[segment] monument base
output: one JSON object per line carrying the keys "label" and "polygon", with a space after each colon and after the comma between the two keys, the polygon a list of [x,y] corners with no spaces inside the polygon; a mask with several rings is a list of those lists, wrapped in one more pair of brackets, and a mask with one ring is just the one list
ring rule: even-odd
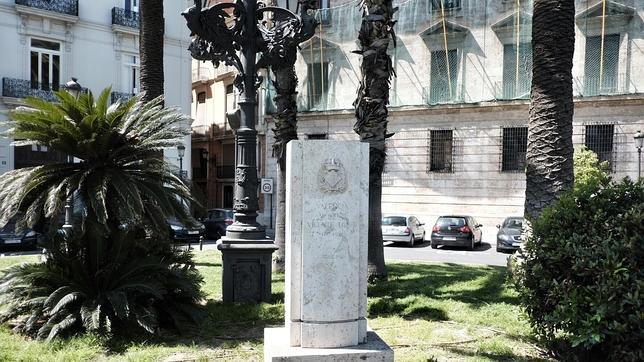
{"label": "monument base", "polygon": [[289,346],[289,334],[287,328],[266,328],[264,331],[264,362],[271,362],[283,361],[296,362],[349,362],[376,361],[389,362],[394,360],[394,352],[374,331],[367,331],[366,343],[355,346],[339,348],[311,348],[293,347]]}

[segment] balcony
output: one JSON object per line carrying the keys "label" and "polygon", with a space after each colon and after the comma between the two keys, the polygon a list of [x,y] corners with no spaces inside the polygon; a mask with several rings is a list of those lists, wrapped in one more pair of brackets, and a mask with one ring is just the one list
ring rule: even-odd
{"label": "balcony", "polygon": [[135,95],[131,93],[119,92],[115,91],[111,92],[111,104],[115,103],[120,100],[122,102],[124,102],[128,100],[134,96]]}
{"label": "balcony", "polygon": [[78,17],[78,0],[15,0],[15,4],[18,5],[57,13],[67,15]]}
{"label": "balcony", "polygon": [[207,81],[214,79],[212,69],[204,65],[199,64],[198,68],[192,69],[192,83],[205,82],[209,82]]}
{"label": "balcony", "polygon": [[630,83],[626,74],[620,74],[616,76],[605,76],[600,80],[600,76],[587,76],[583,78],[576,78],[575,83],[580,96],[585,97],[608,95],[619,95],[633,93],[637,93],[635,88],[632,92],[629,87]]}
{"label": "balcony", "polygon": [[233,179],[235,176],[235,167],[236,166],[232,165],[225,166],[217,166],[216,169],[216,174],[217,178],[222,179]]}
{"label": "balcony", "polygon": [[120,26],[128,28],[139,29],[139,12],[132,11],[117,7],[113,7],[112,10],[112,25]]}
{"label": "balcony", "polygon": [[56,103],[57,99],[53,93],[59,89],[60,89],[61,85],[44,84],[38,83],[33,83],[29,80],[25,80],[6,77],[2,79],[2,97],[19,98],[35,97]]}

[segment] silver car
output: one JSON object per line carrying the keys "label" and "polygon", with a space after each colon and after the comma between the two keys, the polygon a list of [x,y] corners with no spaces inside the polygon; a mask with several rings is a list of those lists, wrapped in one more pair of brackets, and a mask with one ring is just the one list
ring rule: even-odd
{"label": "silver car", "polygon": [[413,246],[416,242],[423,243],[425,236],[425,231],[423,227],[424,223],[421,223],[415,216],[407,215],[388,215],[390,216],[383,216],[381,225],[383,237],[383,241],[392,241],[398,243],[408,243],[409,246]]}

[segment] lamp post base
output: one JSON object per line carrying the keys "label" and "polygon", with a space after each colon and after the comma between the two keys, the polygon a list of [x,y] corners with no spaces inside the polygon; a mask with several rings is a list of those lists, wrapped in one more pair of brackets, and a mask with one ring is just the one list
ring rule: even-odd
{"label": "lamp post base", "polygon": [[222,280],[222,296],[223,302],[267,302],[271,301],[272,253],[279,248],[269,239],[236,239],[226,236],[221,239],[221,243],[217,247],[222,253],[222,263],[223,267]]}

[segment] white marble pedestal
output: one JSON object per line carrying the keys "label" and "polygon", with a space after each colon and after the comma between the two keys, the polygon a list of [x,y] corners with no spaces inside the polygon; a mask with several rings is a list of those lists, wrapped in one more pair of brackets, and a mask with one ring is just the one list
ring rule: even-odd
{"label": "white marble pedestal", "polygon": [[367,333],[367,255],[368,221],[369,149],[367,143],[340,141],[290,141],[287,147],[285,302],[285,328],[265,329],[265,361],[393,361],[393,351],[373,332]]}

